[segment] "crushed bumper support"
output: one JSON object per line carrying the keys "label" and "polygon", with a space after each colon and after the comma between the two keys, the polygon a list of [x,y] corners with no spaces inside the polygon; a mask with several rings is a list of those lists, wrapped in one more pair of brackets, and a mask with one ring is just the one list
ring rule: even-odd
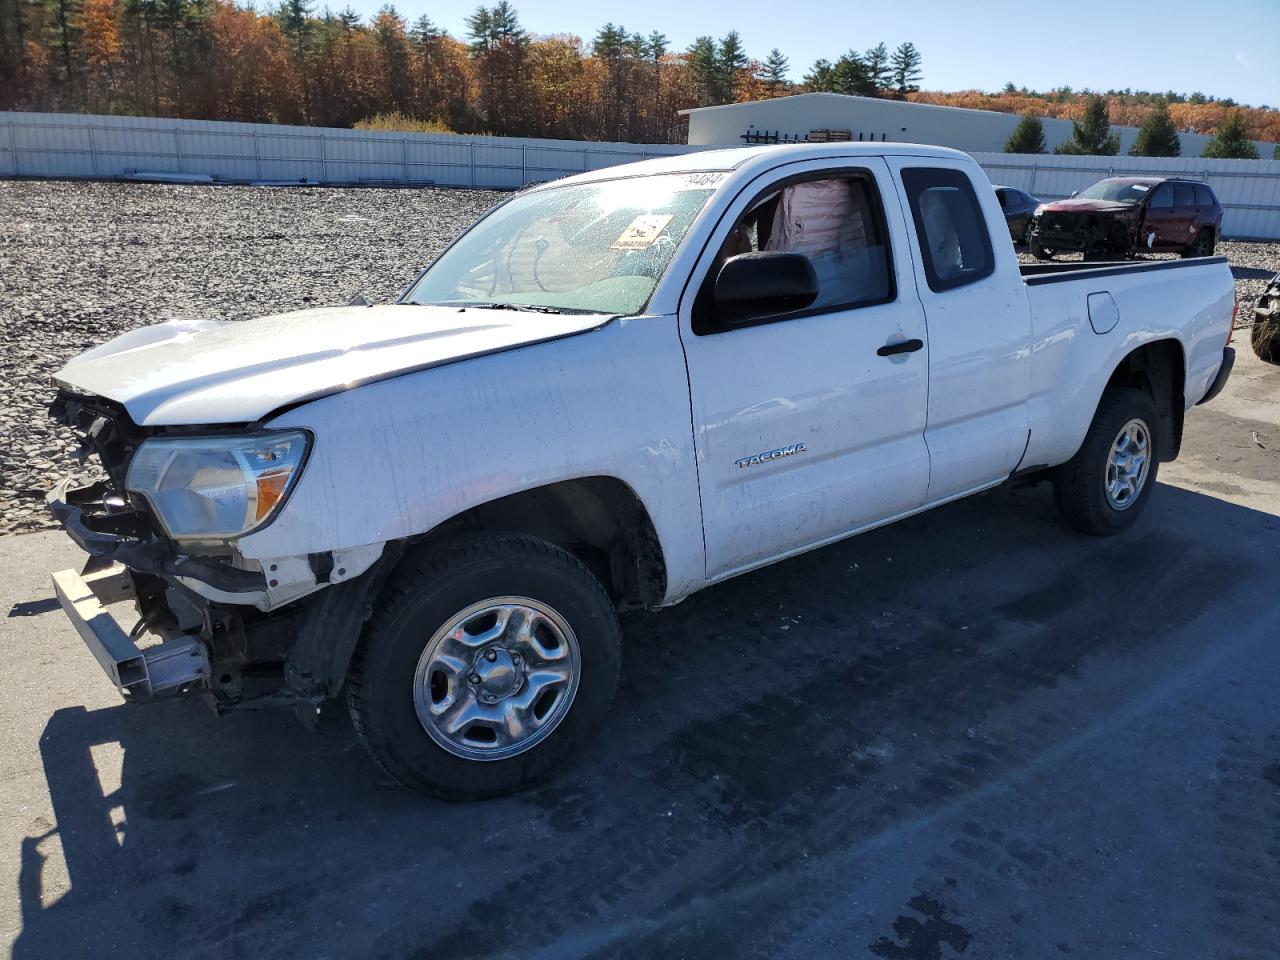
{"label": "crushed bumper support", "polygon": [[133,700],[149,700],[169,694],[184,693],[207,684],[210,670],[205,647],[196,637],[178,635],[156,646],[141,649],[106,608],[109,604],[133,598],[132,578],[124,566],[113,565],[103,570],[83,575],[72,569],[53,574],[53,587],[64,611],[107,675],[126,698]]}

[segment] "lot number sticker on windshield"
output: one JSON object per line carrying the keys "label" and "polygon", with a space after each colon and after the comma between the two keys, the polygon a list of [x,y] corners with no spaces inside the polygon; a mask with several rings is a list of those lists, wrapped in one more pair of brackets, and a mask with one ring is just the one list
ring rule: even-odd
{"label": "lot number sticker on windshield", "polygon": [[611,246],[615,249],[628,250],[637,250],[646,249],[654,243],[673,218],[672,213],[662,215],[642,215],[634,219]]}

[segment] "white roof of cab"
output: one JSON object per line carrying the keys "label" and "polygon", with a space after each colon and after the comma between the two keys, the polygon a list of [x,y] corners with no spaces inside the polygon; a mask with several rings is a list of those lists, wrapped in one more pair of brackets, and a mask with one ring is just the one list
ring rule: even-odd
{"label": "white roof of cab", "polygon": [[561,179],[537,188],[594,182],[625,177],[708,171],[747,170],[774,166],[784,156],[788,161],[904,155],[953,160],[970,158],[965,152],[945,147],[907,143],[865,141],[861,142],[804,143],[705,150],[611,166]]}

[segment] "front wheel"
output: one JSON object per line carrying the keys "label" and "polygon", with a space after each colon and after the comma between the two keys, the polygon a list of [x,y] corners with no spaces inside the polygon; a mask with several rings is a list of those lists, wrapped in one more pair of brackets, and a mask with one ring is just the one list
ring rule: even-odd
{"label": "front wheel", "polygon": [[1036,237],[1032,236],[1029,240],[1028,244],[1031,255],[1038,260],[1047,261],[1052,260],[1054,252],[1048,248],[1044,247]]}
{"label": "front wheel", "polygon": [[1081,448],[1071,460],[1056,469],[1054,476],[1055,504],[1064,521],[1079,531],[1101,536],[1116,534],[1131,525],[1144,509],[1156,482],[1159,463],[1158,415],[1153,400],[1145,391],[1131,388],[1115,388],[1104,394]]}
{"label": "front wheel", "polygon": [[347,702],[358,735],[377,763],[400,784],[449,799],[475,799],[508,794],[536,782],[569,758],[603,719],[616,689],[620,664],[620,631],[612,603],[597,579],[572,555],[546,541],[520,536],[487,535],[469,538],[407,560],[382,597],[352,661]]}

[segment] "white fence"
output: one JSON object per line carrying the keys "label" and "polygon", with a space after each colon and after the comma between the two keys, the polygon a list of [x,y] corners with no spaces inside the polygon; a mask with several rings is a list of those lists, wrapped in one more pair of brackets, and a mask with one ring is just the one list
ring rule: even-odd
{"label": "white fence", "polygon": [[111,178],[150,172],[207,175],[220,180],[259,182],[362,183],[432,183],[444,186],[505,189],[644,158],[689,152],[692,148],[681,145],[650,145],[405,133],[244,123],[65,114],[0,112],[0,176]]}
{"label": "white fence", "polygon": [[[148,172],[184,174],[232,181],[397,184],[432,183],[444,186],[506,189],[644,158],[686,153],[703,147],[401,133],[256,124],[86,115],[0,112],[0,176],[111,178]],[[1018,187],[1045,199],[1061,198],[1107,175],[1156,174],[1184,176],[1209,181],[1225,207],[1224,233],[1229,236],[1280,240],[1280,161],[1262,161],[1011,155],[975,153],[993,182]]]}

